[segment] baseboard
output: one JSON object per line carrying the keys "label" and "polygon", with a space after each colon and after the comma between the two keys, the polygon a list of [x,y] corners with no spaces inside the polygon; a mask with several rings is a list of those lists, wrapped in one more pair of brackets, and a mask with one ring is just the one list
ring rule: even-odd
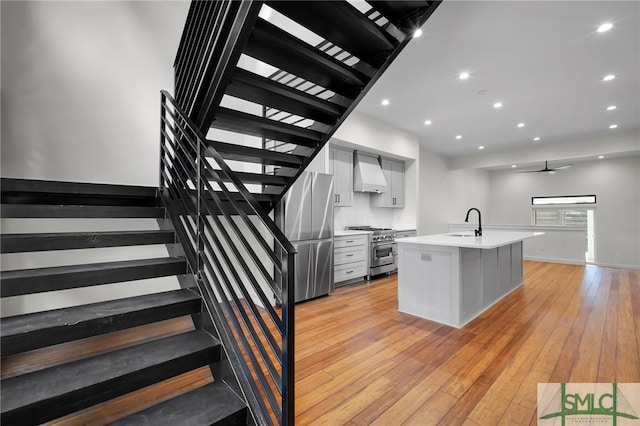
{"label": "baseboard", "polygon": [[596,263],[597,266],[611,268],[621,269],[640,270],[640,266],[636,265],[623,265],[619,264],[603,263]]}
{"label": "baseboard", "polygon": [[[543,257],[528,256],[523,258],[525,260],[544,262],[553,263],[565,264],[580,265],[587,265],[587,263],[583,261],[579,261],[568,259],[547,258]],[[617,264],[597,262],[592,265],[601,267],[621,269],[640,270],[640,266],[636,265],[631,265]]]}
{"label": "baseboard", "polygon": [[553,263],[567,264],[578,265],[583,265],[587,264],[583,261],[579,261],[574,259],[565,259],[551,258],[531,256],[524,256],[523,259],[526,260]]}

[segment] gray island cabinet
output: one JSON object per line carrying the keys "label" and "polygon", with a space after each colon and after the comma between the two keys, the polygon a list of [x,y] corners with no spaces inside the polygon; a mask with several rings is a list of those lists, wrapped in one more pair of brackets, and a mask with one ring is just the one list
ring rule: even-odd
{"label": "gray island cabinet", "polygon": [[398,293],[399,311],[459,328],[465,325],[518,287],[523,284],[523,259],[522,240],[543,234],[531,232],[511,232],[493,231],[482,236],[460,233],[430,235],[398,239]]}

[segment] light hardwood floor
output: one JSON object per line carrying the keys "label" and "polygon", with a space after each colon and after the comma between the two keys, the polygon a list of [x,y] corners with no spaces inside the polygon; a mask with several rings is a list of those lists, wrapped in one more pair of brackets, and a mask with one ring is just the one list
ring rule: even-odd
{"label": "light hardwood floor", "polygon": [[[397,282],[395,276],[338,289],[333,295],[296,305],[296,425],[450,425],[536,425],[537,382],[640,382],[640,271],[531,262],[525,262],[525,284],[461,330],[397,312]],[[136,328],[5,358],[0,365],[3,378],[53,365],[78,356],[97,353],[130,344],[131,340],[151,339],[194,329],[189,317]],[[206,367],[82,411],[50,423],[60,425],[102,425],[155,403],[214,380]]]}
{"label": "light hardwood floor", "polygon": [[525,284],[461,330],[397,312],[397,282],[394,276],[339,289],[333,295],[296,305],[296,425],[307,425],[507,425],[536,424],[537,382],[640,382],[640,271],[534,262],[525,262]]}

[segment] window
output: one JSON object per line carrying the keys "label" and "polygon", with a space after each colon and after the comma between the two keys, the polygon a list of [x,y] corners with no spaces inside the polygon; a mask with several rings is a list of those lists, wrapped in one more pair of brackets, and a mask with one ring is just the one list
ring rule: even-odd
{"label": "window", "polygon": [[587,216],[588,208],[581,208],[583,209],[575,208],[565,209],[563,208],[534,208],[533,214],[534,216],[534,225],[551,226],[559,226],[586,227],[587,223]]}
{"label": "window", "polygon": [[580,195],[578,196],[558,196],[536,197],[532,197],[532,205],[547,205],[570,204],[596,204],[596,195]]}
{"label": "window", "polygon": [[534,225],[553,226],[587,227],[588,221],[588,212],[592,209],[596,202],[596,195],[577,195],[575,196],[562,196],[532,197],[532,221]]}

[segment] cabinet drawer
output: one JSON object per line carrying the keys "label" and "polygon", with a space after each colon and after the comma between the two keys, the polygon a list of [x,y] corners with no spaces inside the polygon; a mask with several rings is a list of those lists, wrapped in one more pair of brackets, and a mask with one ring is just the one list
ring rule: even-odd
{"label": "cabinet drawer", "polygon": [[359,234],[361,235],[342,236],[338,237],[334,237],[334,248],[342,248],[347,247],[360,246],[368,244],[368,234]]}
{"label": "cabinet drawer", "polygon": [[348,280],[356,278],[364,277],[367,273],[366,268],[366,262],[362,261],[363,262],[358,262],[341,265],[334,266],[334,282],[339,282]]}
{"label": "cabinet drawer", "polygon": [[366,258],[366,252],[365,247],[363,244],[362,246],[352,247],[346,247],[334,249],[334,264],[339,265],[356,262],[364,261]]}
{"label": "cabinet drawer", "polygon": [[409,231],[402,231],[396,232],[396,239],[404,238],[413,237],[417,236],[417,232],[415,230],[411,230]]}

